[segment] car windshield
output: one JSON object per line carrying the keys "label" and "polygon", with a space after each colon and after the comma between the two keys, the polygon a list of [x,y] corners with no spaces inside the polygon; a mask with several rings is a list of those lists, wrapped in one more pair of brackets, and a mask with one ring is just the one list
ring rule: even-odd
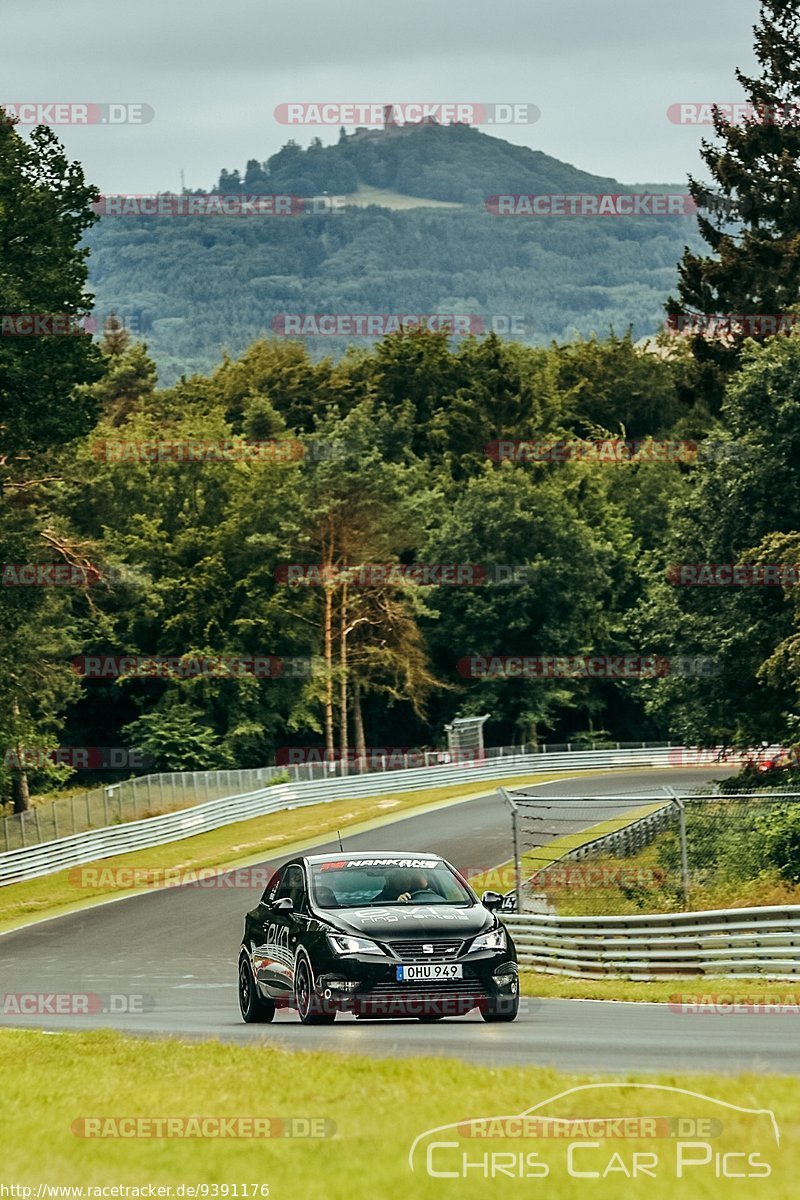
{"label": "car windshield", "polygon": [[415,903],[427,905],[442,904],[467,906],[474,903],[473,898],[452,869],[444,861],[421,858],[415,859],[404,858],[381,860],[354,858],[311,864],[312,893],[315,903],[321,908],[345,908]]}

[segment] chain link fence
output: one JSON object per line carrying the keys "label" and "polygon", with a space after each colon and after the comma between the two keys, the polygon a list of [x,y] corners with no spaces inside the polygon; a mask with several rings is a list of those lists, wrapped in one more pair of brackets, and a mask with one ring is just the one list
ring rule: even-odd
{"label": "chain link fence", "polygon": [[[254,791],[271,783],[313,781],[364,774],[380,774],[388,771],[449,765],[469,765],[521,754],[579,752],[587,748],[577,743],[544,744],[534,747],[498,747],[469,750],[426,750],[399,753],[388,750],[386,754],[371,752],[367,760],[335,758],[331,761],[311,761],[295,765],[211,771],[155,774],[109,784],[52,801],[34,804],[28,812],[0,817],[0,853],[46,842],[90,830],[170,812],[226,796]],[[613,743],[615,749],[662,749],[671,747],[671,743]]]}
{"label": "chain link fence", "polygon": [[680,794],[673,788],[612,794],[590,798],[525,796],[523,791],[501,789],[511,807],[515,889],[507,903],[517,911],[577,916],[670,912],[800,902],[800,793],[767,788],[757,792],[695,791]]}
{"label": "chain link fence", "polygon": [[[231,770],[156,774],[111,784],[50,802],[35,804],[28,812],[0,817],[0,853],[103,827],[183,809],[206,801],[256,790],[272,783],[312,781],[363,774],[380,774],[388,771],[449,765],[456,767],[522,754],[580,752],[587,748],[576,742],[523,747],[498,747],[469,750],[425,750],[409,753],[370,754],[366,761],[336,758],[331,761],[312,761],[294,765]],[[610,744],[616,750],[669,749],[673,744],[668,742],[624,742]]]}

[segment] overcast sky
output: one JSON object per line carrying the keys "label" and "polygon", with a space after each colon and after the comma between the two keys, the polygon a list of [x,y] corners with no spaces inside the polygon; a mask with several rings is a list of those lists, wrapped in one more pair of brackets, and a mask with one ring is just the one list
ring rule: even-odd
{"label": "overcast sky", "polygon": [[275,121],[275,106],[288,102],[529,102],[542,110],[537,124],[508,126],[501,135],[591,171],[627,182],[682,182],[688,172],[703,175],[697,148],[706,129],[672,124],[665,113],[670,104],[685,101],[737,101],[743,95],[734,78],[734,67],[753,68],[752,29],[758,14],[757,0],[670,0],[669,4],[642,0],[521,0],[436,2],[432,0],[329,0],[226,0],[2,0],[1,102],[142,103],[155,109],[154,120],[142,126],[60,126],[57,130],[71,156],[82,160],[88,177],[104,192],[149,192],[179,188],[181,167],[189,188],[210,188],[223,168],[243,168],[248,158],[266,159],[292,135],[304,146],[317,133],[326,143],[336,139],[339,128],[289,129]]}

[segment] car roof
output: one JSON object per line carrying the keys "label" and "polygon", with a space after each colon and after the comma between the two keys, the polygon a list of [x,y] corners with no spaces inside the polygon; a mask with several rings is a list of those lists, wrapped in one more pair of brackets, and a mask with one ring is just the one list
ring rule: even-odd
{"label": "car roof", "polygon": [[304,861],[313,864],[335,861],[355,859],[376,860],[385,859],[393,862],[398,859],[418,861],[422,859],[439,862],[445,861],[440,855],[423,851],[367,851],[341,851],[337,853],[331,853],[302,856]]}

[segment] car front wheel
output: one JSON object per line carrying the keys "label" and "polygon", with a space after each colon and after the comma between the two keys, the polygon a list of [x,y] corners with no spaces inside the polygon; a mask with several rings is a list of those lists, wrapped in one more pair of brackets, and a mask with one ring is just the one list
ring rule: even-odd
{"label": "car front wheel", "polygon": [[302,1023],[308,1025],[319,1025],[332,1024],[337,1013],[326,1008],[322,999],[314,990],[310,967],[306,959],[302,956],[296,962],[294,987],[296,1007]]}
{"label": "car front wheel", "polygon": [[510,1022],[516,1019],[519,1009],[519,994],[511,996],[496,997],[489,1000],[480,1009],[483,1020],[487,1022]]}

